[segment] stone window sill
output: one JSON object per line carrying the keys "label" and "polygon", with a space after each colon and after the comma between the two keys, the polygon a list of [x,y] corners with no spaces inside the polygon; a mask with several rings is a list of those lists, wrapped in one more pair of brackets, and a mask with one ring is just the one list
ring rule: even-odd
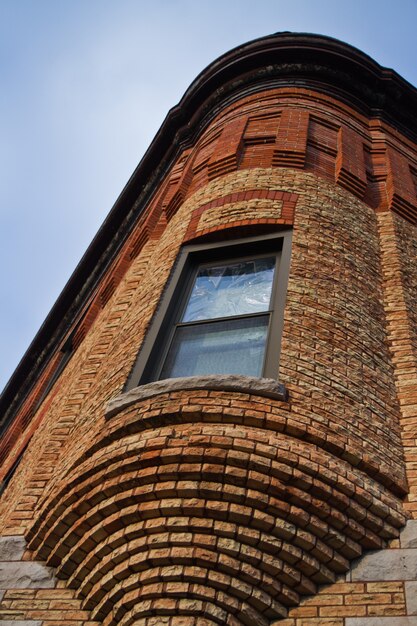
{"label": "stone window sill", "polygon": [[288,398],[288,393],[284,385],[270,378],[260,378],[237,375],[208,375],[180,378],[175,378],[157,381],[139,386],[110,400],[106,408],[105,417],[109,419],[128,407],[140,401],[162,394],[187,390],[197,390],[206,389],[212,391],[220,391],[242,393],[270,398],[285,402]]}

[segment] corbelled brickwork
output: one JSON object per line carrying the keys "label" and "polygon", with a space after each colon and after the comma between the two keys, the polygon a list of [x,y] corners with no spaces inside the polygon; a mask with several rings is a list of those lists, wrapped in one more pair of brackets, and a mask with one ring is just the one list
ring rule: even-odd
{"label": "corbelled brickwork", "polygon": [[[417,516],[416,429],[417,409],[417,149],[410,136],[327,89],[265,84],[260,78],[256,93],[242,82],[234,97],[206,109],[199,125],[166,167],[148,180],[152,191],[118,246],[117,253],[88,293],[37,380],[20,405],[0,447],[4,462],[1,476],[10,480],[0,502],[0,531],[10,546],[20,546],[17,556],[0,562],[0,617],[27,626],[193,625],[378,626],[393,618],[407,620],[388,623],[413,626],[417,609],[412,599],[417,577],[413,533]],[[292,250],[283,318],[278,380],[218,377],[151,383],[134,392],[123,393],[137,355],[153,321],[183,244],[215,242],[292,230]],[[142,183],[125,216],[134,215],[147,184]],[[62,347],[70,344],[73,352],[65,367]],[[48,590],[30,571],[46,577]]]}

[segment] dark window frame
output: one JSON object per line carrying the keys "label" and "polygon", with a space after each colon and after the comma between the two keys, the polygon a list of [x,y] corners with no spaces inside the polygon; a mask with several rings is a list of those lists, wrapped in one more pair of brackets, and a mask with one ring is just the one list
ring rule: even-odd
{"label": "dark window frame", "polygon": [[276,254],[278,258],[271,302],[272,309],[267,339],[262,377],[278,380],[279,362],[285,303],[291,254],[291,246],[292,230],[286,230],[277,233],[213,243],[206,243],[186,245],[181,249],[155,313],[126,385],[125,391],[147,383],[156,381],[169,348],[172,337],[185,301],[192,287],[192,280],[197,266],[208,263],[229,262],[252,256],[265,256],[269,254]]}

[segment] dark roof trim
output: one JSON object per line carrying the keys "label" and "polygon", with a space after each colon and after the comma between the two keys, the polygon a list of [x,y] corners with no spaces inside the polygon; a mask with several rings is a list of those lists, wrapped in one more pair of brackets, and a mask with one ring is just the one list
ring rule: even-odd
{"label": "dark roof trim", "polygon": [[5,388],[0,399],[0,425],[4,426],[10,421],[54,352],[66,336],[88,301],[90,295],[111,263],[162,177],[181,148],[192,142],[204,123],[224,104],[237,96],[262,88],[280,85],[311,87],[335,97],[367,115],[377,117],[393,126],[413,141],[417,141],[417,90],[392,70],[384,68],[360,51],[337,40],[317,35],[283,32],[255,40],[238,47],[220,57],[199,74],[184,95],[179,104],[171,109],[151,144],[99,230]]}

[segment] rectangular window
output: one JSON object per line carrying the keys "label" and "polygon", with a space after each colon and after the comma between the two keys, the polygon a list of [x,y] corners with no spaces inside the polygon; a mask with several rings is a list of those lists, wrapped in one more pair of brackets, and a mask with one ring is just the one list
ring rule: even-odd
{"label": "rectangular window", "polygon": [[281,331],[290,255],[290,232],[210,245],[190,246],[183,249],[138,358],[127,387],[156,380],[194,376],[235,374],[248,376],[277,378],[278,372]]}

